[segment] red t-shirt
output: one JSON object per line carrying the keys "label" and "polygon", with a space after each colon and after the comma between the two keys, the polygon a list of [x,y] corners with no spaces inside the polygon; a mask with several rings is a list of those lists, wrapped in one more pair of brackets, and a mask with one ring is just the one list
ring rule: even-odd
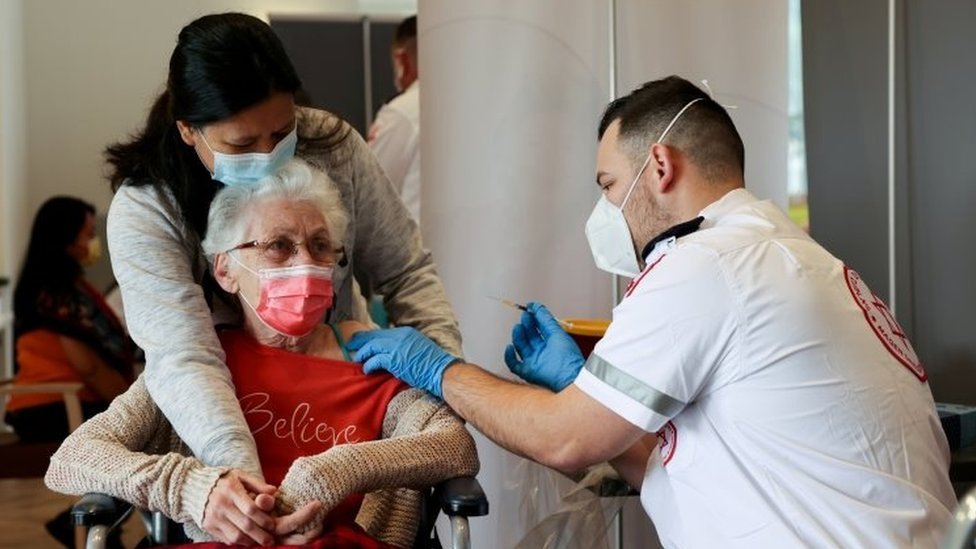
{"label": "red t-shirt", "polygon": [[[389,402],[407,386],[388,373],[365,375],[359,363],[340,360],[318,358],[261,345],[239,329],[221,332],[220,338],[244,416],[254,436],[265,479],[270,484],[279,485],[295,458],[321,453],[336,445],[381,439],[383,421]],[[347,498],[329,513],[324,531],[340,526],[352,526],[362,500],[362,493]]]}

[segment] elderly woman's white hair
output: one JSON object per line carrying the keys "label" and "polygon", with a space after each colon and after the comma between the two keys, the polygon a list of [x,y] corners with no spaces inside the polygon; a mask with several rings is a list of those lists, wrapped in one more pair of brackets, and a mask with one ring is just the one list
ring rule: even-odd
{"label": "elderly woman's white hair", "polygon": [[244,234],[244,219],[251,207],[259,202],[278,199],[311,204],[322,213],[332,244],[338,247],[343,245],[348,219],[348,215],[342,205],[340,194],[334,182],[323,172],[296,158],[291,160],[276,173],[251,186],[226,186],[217,193],[210,206],[206,236],[201,245],[210,262],[216,254],[227,251],[243,242],[247,238]]}

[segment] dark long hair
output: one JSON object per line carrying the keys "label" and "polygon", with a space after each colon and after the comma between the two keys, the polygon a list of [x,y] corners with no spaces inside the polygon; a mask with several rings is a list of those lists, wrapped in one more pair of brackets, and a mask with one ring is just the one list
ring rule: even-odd
{"label": "dark long hair", "polygon": [[31,318],[35,313],[39,294],[44,291],[55,297],[73,293],[73,288],[83,271],[77,260],[68,253],[68,247],[74,243],[84,226],[87,215],[96,213],[94,206],[77,198],[58,196],[48,200],[41,206],[34,219],[26,255],[14,293],[14,313],[18,323]]}
{"label": "dark long hair", "polygon": [[[228,118],[281,92],[294,94],[301,88],[301,82],[282,44],[269,25],[252,16],[236,12],[203,16],[182,28],[170,60],[166,88],[152,105],[144,129],[126,141],[111,145],[105,150],[113,192],[124,184],[137,186],[146,185],[167,188],[172,192],[185,222],[203,239],[209,205],[221,184],[213,180],[193,149],[182,141],[175,122],[182,120],[196,127]],[[341,124],[337,124],[316,138],[329,142],[329,149],[346,137]]]}

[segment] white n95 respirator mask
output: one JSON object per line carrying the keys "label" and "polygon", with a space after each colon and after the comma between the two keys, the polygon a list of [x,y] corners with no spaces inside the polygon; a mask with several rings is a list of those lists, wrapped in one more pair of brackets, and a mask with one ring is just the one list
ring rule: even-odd
{"label": "white n95 respirator mask", "polygon": [[[650,161],[650,150],[643,164],[629,187],[621,205],[617,207],[607,199],[606,192],[603,192],[586,223],[585,232],[596,266],[600,269],[613,274],[634,278],[641,273],[633,240],[623,211],[636,185]],[[661,143],[680,116],[693,104],[704,98],[696,98],[685,105],[674,117],[666,127],[656,142]]]}
{"label": "white n95 respirator mask", "polygon": [[649,155],[631,184],[620,207],[614,206],[603,192],[586,223],[585,231],[594,260],[599,269],[615,274],[632,278],[639,275],[640,270],[630,231],[623,212],[624,207],[650,159]]}

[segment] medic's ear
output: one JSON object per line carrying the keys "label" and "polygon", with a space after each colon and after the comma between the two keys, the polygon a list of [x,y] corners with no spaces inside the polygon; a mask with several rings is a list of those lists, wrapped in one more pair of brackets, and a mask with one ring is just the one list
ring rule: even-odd
{"label": "medic's ear", "polygon": [[656,143],[651,146],[650,153],[651,160],[649,165],[646,170],[650,172],[653,168],[655,189],[659,193],[663,193],[671,190],[674,179],[675,162],[674,150],[666,145],[660,143]]}
{"label": "medic's ear", "polygon": [[194,148],[197,136],[193,126],[182,120],[176,120],[176,126],[184,143]]}
{"label": "medic's ear", "polygon": [[236,276],[231,271],[230,266],[231,260],[228,253],[217,253],[213,261],[213,274],[215,281],[219,284],[222,289],[231,294],[236,294],[239,290],[239,285]]}

